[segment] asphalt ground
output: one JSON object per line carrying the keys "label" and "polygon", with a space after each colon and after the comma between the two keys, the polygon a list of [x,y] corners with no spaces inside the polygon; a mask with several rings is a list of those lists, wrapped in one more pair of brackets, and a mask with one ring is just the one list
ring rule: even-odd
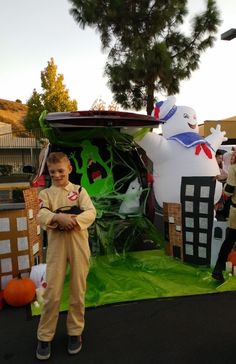
{"label": "asphalt ground", "polygon": [[[50,359],[45,362],[59,364],[71,363],[90,364],[230,364],[235,363],[235,339],[236,317],[235,313],[236,291],[174,298],[154,299],[129,303],[116,304],[86,309],[86,324],[83,336],[83,348],[79,354],[72,356],[68,355],[66,349],[67,340],[65,326],[66,312],[61,313],[59,318],[56,335],[52,343],[52,354]],[[36,341],[36,333],[39,316],[31,316],[30,306],[19,308],[14,308],[7,306],[0,312],[0,364],[32,364],[40,362],[35,358]]]}

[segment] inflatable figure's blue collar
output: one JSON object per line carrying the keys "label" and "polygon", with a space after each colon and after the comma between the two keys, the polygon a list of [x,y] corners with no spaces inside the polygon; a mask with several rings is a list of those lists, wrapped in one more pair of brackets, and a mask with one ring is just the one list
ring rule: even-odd
{"label": "inflatable figure's blue collar", "polygon": [[199,145],[200,144],[205,144],[209,147],[214,151],[210,144],[206,141],[206,139],[202,137],[198,134],[193,132],[183,132],[185,133],[176,134],[166,139],[169,140],[174,140],[176,141],[185,147],[188,148]]}

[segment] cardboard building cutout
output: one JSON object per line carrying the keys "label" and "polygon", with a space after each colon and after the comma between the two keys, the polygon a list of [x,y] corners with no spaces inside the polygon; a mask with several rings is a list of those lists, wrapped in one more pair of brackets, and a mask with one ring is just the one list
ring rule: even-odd
{"label": "cardboard building cutout", "polygon": [[[139,145],[144,149],[147,155],[153,163],[154,185],[153,184],[156,201],[163,208],[163,202],[180,203],[181,178],[191,176],[215,176],[219,174],[219,168],[215,159],[215,153],[225,139],[225,132],[221,131],[220,124],[215,129],[211,128],[211,134],[205,138],[201,137],[198,132],[199,131],[195,112],[191,107],[185,106],[176,106],[176,97],[170,96],[164,101],[158,102],[154,107],[153,115],[163,123],[162,128],[162,136],[154,132],[149,132],[140,140],[136,140]],[[215,204],[219,200],[222,192],[222,184],[217,181],[216,184],[214,200]]]}
{"label": "cardboard building cutout", "polygon": [[211,253],[212,230],[213,224],[214,194],[216,181],[210,177],[193,177],[182,177],[181,192],[182,220],[183,242],[183,261],[199,265],[210,265]]}

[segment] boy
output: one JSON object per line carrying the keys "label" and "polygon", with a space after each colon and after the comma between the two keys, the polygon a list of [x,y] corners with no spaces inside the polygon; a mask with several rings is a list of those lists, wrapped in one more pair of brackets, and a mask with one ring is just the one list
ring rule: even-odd
{"label": "boy", "polygon": [[[72,184],[69,180],[69,175],[72,171],[72,167],[68,158],[63,152],[54,152],[49,154],[47,161],[48,170],[52,183],[51,187],[42,190],[39,194],[40,209],[38,217],[41,227],[47,231],[48,237],[48,243],[46,263],[47,263],[46,273],[47,287],[44,293],[44,302],[41,317],[37,331],[38,343],[36,357],[41,360],[45,360],[49,358],[51,354],[51,342],[54,336],[58,319],[60,302],[67,265],[70,264],[70,289],[69,306],[67,318],[68,350],[69,354],[75,354],[79,352],[82,345],[81,336],[84,326],[84,303],[86,288],[86,280],[89,268],[90,251],[88,241],[88,233],[87,228],[94,222],[96,215],[96,211],[86,190],[77,185]],[[72,206],[81,210],[69,213],[55,211],[64,207],[71,209]]]}

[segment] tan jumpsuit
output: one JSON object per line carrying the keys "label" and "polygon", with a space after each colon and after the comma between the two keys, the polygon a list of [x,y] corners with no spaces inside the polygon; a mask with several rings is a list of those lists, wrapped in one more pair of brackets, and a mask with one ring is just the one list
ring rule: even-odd
{"label": "tan jumpsuit", "polygon": [[[55,334],[59,311],[60,300],[62,294],[67,265],[70,264],[70,283],[69,306],[67,317],[67,334],[73,336],[81,335],[84,327],[84,313],[85,309],[84,304],[86,289],[86,280],[89,269],[90,251],[88,240],[88,232],[87,228],[94,222],[96,215],[96,211],[88,194],[84,188],[79,192],[79,186],[69,182],[65,188],[52,186],[39,192],[40,209],[38,217],[41,227],[47,231],[48,235],[48,243],[46,263],[47,263],[46,274],[47,287],[44,293],[44,303],[37,333],[38,339],[42,341],[51,341]],[[77,221],[79,226],[70,231],[61,231],[57,228],[57,224],[50,224],[55,210],[61,207],[78,205],[83,212],[76,216]]]}

